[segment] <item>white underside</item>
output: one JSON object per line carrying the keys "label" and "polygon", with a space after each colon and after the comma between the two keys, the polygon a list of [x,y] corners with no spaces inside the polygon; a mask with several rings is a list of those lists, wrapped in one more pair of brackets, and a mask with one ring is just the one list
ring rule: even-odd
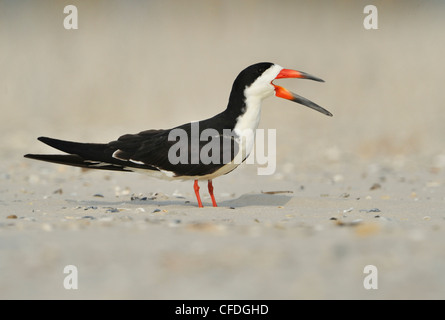
{"label": "white underside", "polygon": [[169,181],[178,180],[182,181],[195,180],[211,180],[215,178],[228,173],[236,168],[240,164],[232,162],[226,165],[225,165],[213,173],[211,174],[199,176],[175,176],[172,172],[164,170],[157,171],[130,167],[126,167],[126,169],[136,172],[144,174],[156,178]]}

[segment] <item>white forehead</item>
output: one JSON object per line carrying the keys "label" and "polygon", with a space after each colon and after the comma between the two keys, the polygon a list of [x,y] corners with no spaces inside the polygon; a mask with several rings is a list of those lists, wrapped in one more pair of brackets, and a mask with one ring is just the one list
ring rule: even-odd
{"label": "white forehead", "polygon": [[271,95],[274,91],[274,87],[270,84],[284,68],[278,65],[274,64],[269,68],[250,85],[250,87],[247,87],[245,91],[245,96],[248,97],[256,96],[261,99]]}
{"label": "white forehead", "polygon": [[261,75],[258,79],[261,79],[270,83],[270,82],[276,78],[276,77],[284,68],[276,64],[274,64]]}

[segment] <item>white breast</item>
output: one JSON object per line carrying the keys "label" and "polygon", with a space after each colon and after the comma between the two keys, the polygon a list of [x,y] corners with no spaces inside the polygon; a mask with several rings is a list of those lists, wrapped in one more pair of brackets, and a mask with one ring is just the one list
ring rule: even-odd
{"label": "white breast", "polygon": [[237,118],[237,123],[234,129],[234,131],[244,143],[241,143],[242,151],[247,157],[250,153],[254,145],[255,136],[255,132],[258,127],[260,119],[262,100],[274,94],[274,87],[271,82],[280,72],[284,68],[278,65],[275,65],[266,71],[248,87],[244,90],[246,109],[244,113]]}

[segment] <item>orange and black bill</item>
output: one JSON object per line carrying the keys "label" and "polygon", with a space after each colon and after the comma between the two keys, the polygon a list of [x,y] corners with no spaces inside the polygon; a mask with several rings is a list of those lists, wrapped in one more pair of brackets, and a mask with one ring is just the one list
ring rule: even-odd
{"label": "orange and black bill", "polygon": [[[290,100],[308,107],[320,112],[328,116],[333,116],[332,113],[315,103],[303,97],[291,92],[284,88],[276,85],[272,83],[275,88],[275,95],[278,97]],[[275,79],[288,78],[297,78],[308,79],[320,82],[324,82],[324,80],[306,73],[294,70],[288,69],[282,69]]]}

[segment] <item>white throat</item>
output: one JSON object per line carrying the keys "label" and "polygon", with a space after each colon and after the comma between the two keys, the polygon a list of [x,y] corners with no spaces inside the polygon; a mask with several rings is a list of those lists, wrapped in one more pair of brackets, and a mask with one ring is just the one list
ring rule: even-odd
{"label": "white throat", "polygon": [[258,127],[260,119],[262,100],[275,94],[274,87],[271,83],[284,67],[277,65],[275,65],[267,70],[248,87],[243,91],[246,98],[245,103],[245,112],[237,118],[237,123],[233,131],[246,143],[241,144],[247,157],[249,155],[254,144],[255,132]]}
{"label": "white throat", "polygon": [[258,127],[260,119],[262,100],[275,94],[274,87],[271,83],[284,67],[277,65],[273,65],[254,81],[250,86],[245,88],[244,95],[246,97],[245,104],[245,112],[237,118],[237,123],[235,127],[235,131],[250,130],[254,130]]}

